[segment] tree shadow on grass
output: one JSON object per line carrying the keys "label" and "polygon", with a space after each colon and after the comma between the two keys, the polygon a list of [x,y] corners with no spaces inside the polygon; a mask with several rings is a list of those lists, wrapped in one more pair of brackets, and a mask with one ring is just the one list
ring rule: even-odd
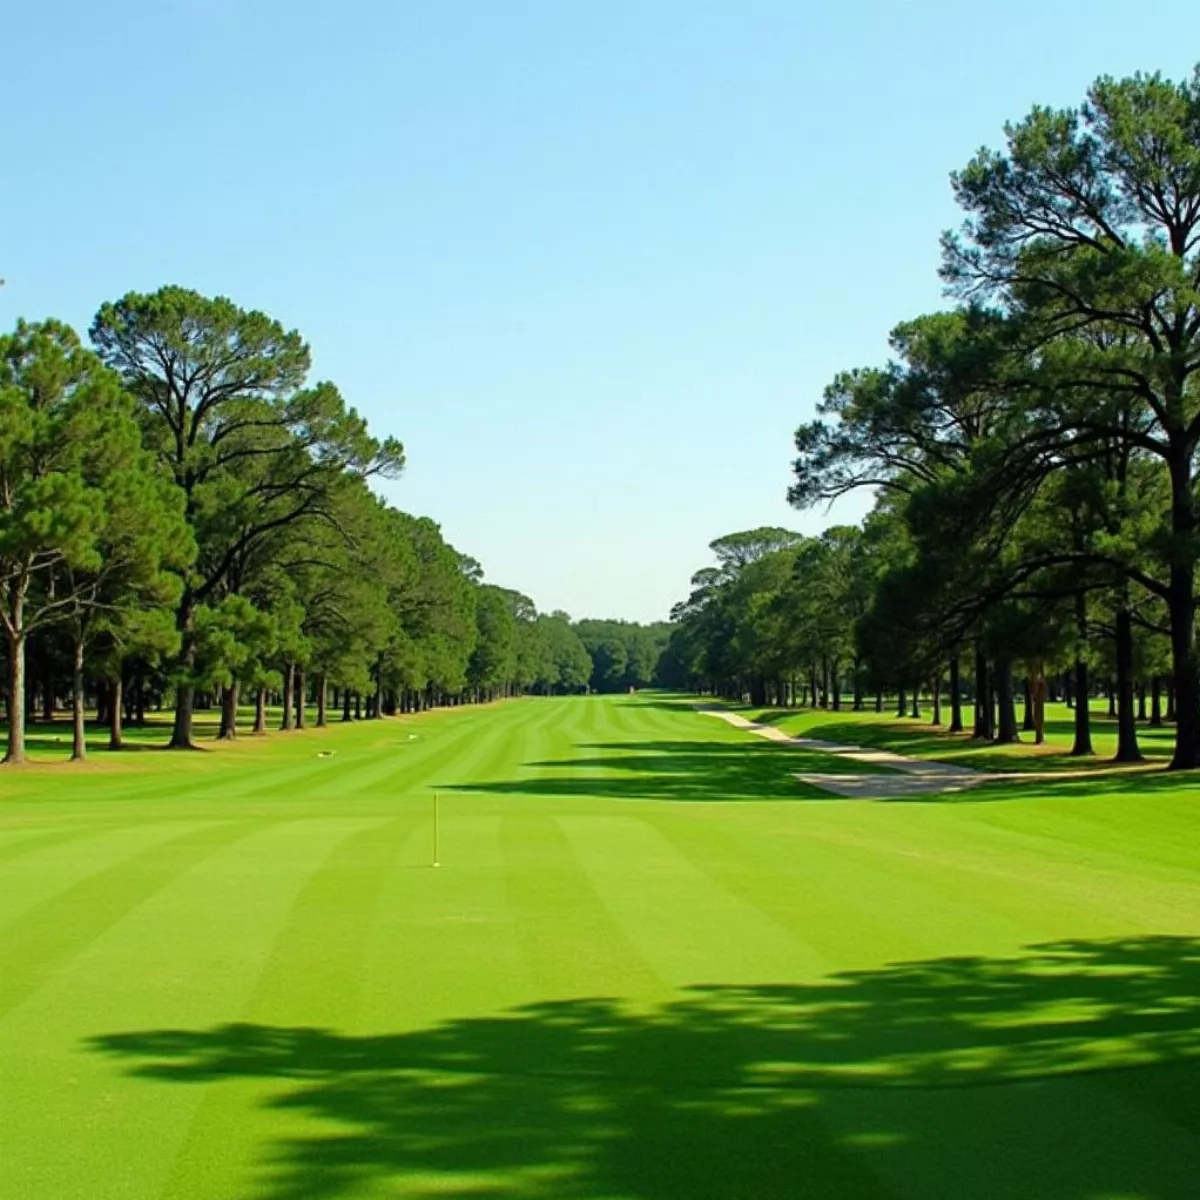
{"label": "tree shadow on grass", "polygon": [[[761,1200],[772,1197],[1191,1197],[1200,1166],[1200,940],[1167,936],[1038,945],[1013,958],[945,958],[844,973],[812,985],[700,986],[649,1012],[604,998],[562,999],[413,1032],[355,1037],[327,1029],[239,1024],[207,1029],[110,1033],[90,1040],[89,1049],[124,1060],[134,1078],[198,1085],[237,1079],[259,1080],[264,1129],[258,1178],[237,1193],[281,1200],[368,1194],[451,1195],[545,1198],[626,1197],[635,1200]],[[271,1112],[288,1114],[284,1128],[271,1131]]]}
{"label": "tree shadow on grass", "polygon": [[[823,714],[794,709],[747,713],[759,724],[776,726],[805,714],[814,719],[796,731],[799,736],[886,750],[899,754],[941,760],[982,770],[1032,771],[1122,768],[1110,760],[1115,746],[1116,722],[1093,712],[1092,735],[1101,752],[1090,758],[1078,758],[1068,754],[1075,733],[1071,718],[1051,718],[1045,722],[1046,745],[1034,746],[1032,732],[1022,731],[1019,743],[1006,745],[976,741],[968,733],[950,734],[945,726],[931,726],[927,720],[866,714],[865,719],[830,712]],[[1148,760],[1169,760],[1173,748],[1174,728],[1138,725],[1140,748]]]}
{"label": "tree shadow on grass", "polygon": [[655,692],[651,693],[640,692],[627,698],[629,705],[645,709],[674,712],[680,714],[687,714],[694,710],[697,705],[703,703],[703,698],[691,695]]}
{"label": "tree shadow on grass", "polygon": [[1047,800],[1051,799],[1094,800],[1111,796],[1139,797],[1168,796],[1186,792],[1199,796],[1200,779],[1195,771],[1171,772],[1161,765],[1129,770],[1105,770],[1097,773],[1073,775],[1067,772],[1040,778],[1015,776],[987,781],[961,793],[942,795],[915,795],[904,799],[916,803],[988,802],[1018,800]]}
{"label": "tree shadow on grass", "polygon": [[[774,801],[880,803],[977,803],[1057,797],[1085,800],[1113,794],[1137,795],[1177,791],[1197,783],[1194,773],[1180,774],[1152,768],[1075,775],[1063,771],[1061,778],[1014,778],[982,783],[956,790],[893,795],[844,797],[797,779],[798,774],[895,775],[849,759],[756,739],[731,742],[668,741],[583,743],[576,750],[599,752],[571,759],[547,760],[524,764],[529,773],[516,779],[438,784],[441,791],[540,798],[584,797],[634,801],[719,802]],[[1100,765],[1072,760],[1076,770],[1095,770]],[[990,770],[1007,771],[1005,763],[993,763]]]}
{"label": "tree shadow on grass", "polygon": [[[27,752],[39,756],[39,761],[51,761],[40,757],[51,754],[60,755],[64,762],[69,757],[73,744],[71,732],[57,733],[37,726],[26,728],[25,744]],[[109,736],[106,730],[99,731],[89,728],[85,741],[87,753],[107,758],[113,755],[164,749],[166,742],[154,743],[127,738],[119,751],[111,751],[109,747]]]}
{"label": "tree shadow on grass", "polygon": [[575,749],[598,752],[570,759],[538,761],[524,764],[528,777],[500,781],[443,785],[443,790],[536,796],[588,796],[618,799],[718,801],[831,799],[830,794],[796,781],[797,772],[870,772],[870,768],[856,763],[761,740],[739,741],[728,742],[672,741],[585,743]]}

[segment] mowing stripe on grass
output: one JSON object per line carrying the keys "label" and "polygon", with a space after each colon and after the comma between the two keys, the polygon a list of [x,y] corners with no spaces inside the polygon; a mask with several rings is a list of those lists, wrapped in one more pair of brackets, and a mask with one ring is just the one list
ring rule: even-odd
{"label": "mowing stripe on grass", "polygon": [[443,863],[437,870],[431,866],[431,825],[422,825],[383,884],[373,918],[360,1001],[361,1026],[380,1034],[428,1028],[453,1017],[477,1016],[537,999],[541,993],[531,984],[505,892],[505,874],[498,815],[478,813],[455,798],[442,803]]}
{"label": "mowing stripe on grass", "polygon": [[89,878],[104,873],[106,878],[113,878],[112,872],[119,872],[120,864],[158,845],[209,823],[203,820],[173,820],[151,819],[142,823],[128,824],[80,825],[80,838],[54,839],[9,863],[0,877],[0,931],[15,924],[26,914],[43,904],[51,902],[62,892],[86,882]]}
{"label": "mowing stripe on grass", "polygon": [[[118,1200],[161,1196],[176,1152],[207,1089],[148,1074],[130,1082],[131,1063],[105,1047],[114,1035],[142,1040],[151,1056],[171,1031],[207,1029],[233,1021],[244,1011],[300,890],[342,840],[382,821],[361,815],[350,819],[286,820],[257,827],[194,864],[114,924],[42,984],[35,997],[0,1021],[0,1121],[7,1157],[0,1176],[15,1196],[67,1200]],[[192,1197],[230,1194],[205,1189],[201,1178]],[[137,1104],[116,1102],[131,1087]]]}
{"label": "mowing stripe on grass", "polygon": [[[1200,898],[1200,881],[1175,881],[1170,885],[1142,880],[1136,868],[1124,872],[1098,865],[1105,856],[1070,852],[1059,842],[987,824],[974,828],[971,813],[959,814],[949,828],[943,811],[930,810],[924,819],[894,811],[890,819],[866,825],[826,826],[813,836],[828,847],[837,846],[837,857],[864,858],[924,905],[931,885],[943,896],[945,913],[970,912],[982,898],[984,907],[998,916],[1011,913],[1015,928],[1052,937],[1064,929],[1087,929],[1092,936],[1109,936],[1127,931],[1190,932],[1194,925],[1192,915]],[[977,938],[982,930],[969,925],[970,937]]]}
{"label": "mowing stripe on grass", "polygon": [[279,933],[243,1018],[251,1022],[269,1022],[285,1015],[289,1021],[307,1024],[353,1024],[362,977],[362,963],[380,890],[405,846],[423,822],[424,814],[413,809],[390,821],[372,824],[340,841],[299,892]]}
{"label": "mowing stripe on grass", "polygon": [[576,857],[558,821],[537,811],[504,815],[501,838],[506,867],[507,893],[521,949],[540,994],[548,998],[617,996],[656,997],[664,993],[665,983],[638,951],[627,930],[613,916]]}
{"label": "mowing stripe on grass", "polygon": [[[84,825],[77,825],[42,831],[34,829],[20,831],[19,835],[8,838],[0,848],[0,863],[10,863],[31,853],[39,852],[47,848],[86,837],[94,837],[97,831],[92,827]],[[4,910],[0,907],[0,918]]]}
{"label": "mowing stripe on grass", "polygon": [[[802,922],[781,923],[757,905],[723,886],[655,827],[636,817],[562,817],[558,820],[600,896],[660,978],[676,989],[719,979],[731,983],[756,983],[810,977],[822,973],[827,964],[803,938]],[[657,897],[653,907],[644,903],[648,889]]]}
{"label": "mowing stripe on grass", "polygon": [[0,1017],[32,995],[49,975],[158,890],[170,884],[182,872],[250,832],[253,826],[239,822],[223,822],[196,827],[152,846],[59,892],[25,915],[5,932],[0,952],[7,966],[0,974]]}
{"label": "mowing stripe on grass", "polygon": [[[364,953],[371,936],[371,923],[381,886],[421,819],[414,810],[389,822],[374,822],[334,843],[329,854],[308,877],[281,924],[241,1022],[256,1027],[341,1027],[353,1023],[362,977]],[[254,1111],[269,1100],[269,1092],[258,1079],[230,1080],[209,1086],[175,1158],[163,1195],[177,1196],[234,1194],[255,1172],[262,1151]]]}

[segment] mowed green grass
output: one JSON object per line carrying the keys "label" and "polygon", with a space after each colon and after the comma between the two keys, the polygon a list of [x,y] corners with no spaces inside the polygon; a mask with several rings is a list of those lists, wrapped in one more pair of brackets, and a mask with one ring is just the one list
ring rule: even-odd
{"label": "mowed green grass", "polygon": [[[1074,712],[1063,703],[1046,705],[1045,743],[1036,745],[1033,732],[1022,730],[1018,744],[980,743],[971,737],[974,715],[972,704],[963,704],[964,733],[952,735],[946,729],[951,717],[949,705],[943,702],[940,726],[932,726],[933,709],[928,697],[921,698],[920,717],[895,717],[895,699],[888,699],[884,713],[867,712],[850,712],[851,701],[844,699],[842,711],[823,709],[764,709],[745,706],[729,706],[750,720],[776,726],[789,734],[837,742],[852,741],[914,757],[940,760],[991,772],[1029,772],[1097,770],[1108,767],[1117,745],[1116,719],[1108,717],[1106,702],[1093,699],[1089,710],[1094,757],[1071,757],[1074,732]],[[1172,756],[1174,725],[1151,726],[1147,721],[1137,723],[1139,747],[1148,767],[1165,765]],[[1023,708],[1018,704],[1018,722],[1023,716]],[[1129,765],[1121,764],[1117,769],[1127,771]]]}
{"label": "mowed green grass", "polygon": [[[846,802],[795,783],[794,771],[828,769],[828,760],[737,731],[668,697],[619,697],[520,702],[259,739],[205,754],[132,753],[87,764],[0,773],[0,1194],[6,1200],[389,1197],[684,1198],[847,1197],[1195,1197],[1200,1170],[1200,788],[1176,778],[1147,791],[1043,781],[940,801]],[[441,793],[441,868],[431,867],[433,792]]]}

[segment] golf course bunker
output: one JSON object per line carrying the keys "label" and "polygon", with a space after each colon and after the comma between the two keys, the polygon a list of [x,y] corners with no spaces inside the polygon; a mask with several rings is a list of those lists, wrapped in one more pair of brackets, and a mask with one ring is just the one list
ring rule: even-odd
{"label": "golf course bunker", "polygon": [[994,776],[958,765],[915,759],[891,752],[811,738],[791,736],[774,727],[752,722],[738,714],[717,708],[697,707],[699,712],[722,719],[732,726],[754,733],[771,741],[846,759],[869,766],[882,768],[881,772],[868,774],[796,773],[797,780],[843,797],[866,799],[884,799],[916,795],[957,792],[977,785]]}

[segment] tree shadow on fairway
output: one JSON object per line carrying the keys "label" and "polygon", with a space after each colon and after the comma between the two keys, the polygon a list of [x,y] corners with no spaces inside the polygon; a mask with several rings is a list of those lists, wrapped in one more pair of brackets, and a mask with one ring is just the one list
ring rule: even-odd
{"label": "tree shadow on fairway", "polygon": [[[1177,1197],[1193,1196],[1200,1157],[1200,940],[1167,936],[1039,945],[1012,959],[946,958],[836,975],[815,985],[701,986],[648,1013],[609,999],[566,999],[531,1005],[488,1018],[451,1020],[429,1030],[354,1037],[326,1029],[241,1024],[207,1029],[112,1033],[92,1039],[88,1048],[126,1061],[134,1078],[198,1085],[233,1079],[258,1080],[264,1128],[257,1176],[235,1192],[275,1200],[309,1200],[363,1194],[499,1196],[554,1200],[604,1196],[648,1200],[762,1200],[775,1197]],[[286,1114],[283,1130],[271,1131],[272,1112]]]}
{"label": "tree shadow on fairway", "polygon": [[519,778],[474,782],[443,782],[437,785],[440,791],[536,798],[574,797],[689,802],[801,801],[903,804],[975,804],[1004,801],[1058,798],[1089,800],[1116,794],[1134,796],[1175,792],[1198,783],[1195,772],[1166,772],[1160,762],[1118,769],[1093,760],[1070,760],[1075,771],[1055,771],[1050,779],[1031,770],[1012,772],[1007,762],[994,761],[984,769],[1002,776],[955,790],[937,790],[876,796],[866,795],[843,796],[797,778],[806,775],[893,775],[897,773],[848,758],[762,740],[740,740],[732,742],[670,741],[583,743],[575,749],[597,753],[525,763]]}
{"label": "tree shadow on fairway", "polygon": [[[856,721],[838,720],[834,714],[830,719],[809,724],[803,731],[802,736],[861,745],[911,756],[936,759],[987,771],[1026,771],[1030,772],[1122,769],[1123,765],[1110,760],[1116,744],[1105,739],[1115,738],[1115,723],[1093,718],[1093,736],[1101,753],[1089,758],[1072,757],[1068,752],[1073,738],[1073,726],[1069,720],[1047,720],[1046,727],[1047,744],[1036,746],[1031,732],[1022,732],[1022,741],[1012,744],[987,743],[974,740],[969,733],[953,734],[918,720]],[[1174,728],[1138,727],[1140,749],[1147,759],[1165,762],[1171,757]]]}
{"label": "tree shadow on fairway", "polygon": [[575,749],[598,752],[569,759],[547,760],[524,764],[528,777],[500,781],[446,785],[444,790],[535,796],[583,796],[631,799],[718,801],[832,799],[830,794],[795,779],[799,772],[870,772],[870,768],[856,763],[761,740],[721,742],[659,740],[640,742],[584,743]]}
{"label": "tree shadow on fairway", "polygon": [[657,711],[666,711],[689,716],[702,701],[700,697],[689,695],[679,695],[672,698],[672,694],[640,692],[627,698],[626,706]]}

